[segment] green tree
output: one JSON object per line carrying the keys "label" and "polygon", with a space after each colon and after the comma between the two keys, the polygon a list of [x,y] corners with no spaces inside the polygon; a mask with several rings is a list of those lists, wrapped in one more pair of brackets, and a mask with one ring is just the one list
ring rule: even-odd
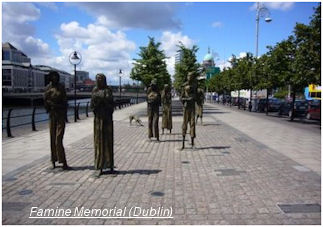
{"label": "green tree", "polygon": [[268,46],[269,51],[258,59],[256,61],[256,75],[258,75],[259,79],[257,86],[258,89],[266,89],[266,106],[265,110],[267,116],[268,114],[268,102],[269,94],[271,94],[273,89],[283,86],[282,75],[291,76],[289,69],[290,59],[286,53],[288,53],[288,45],[291,45],[288,40],[278,44],[274,47]]}
{"label": "green tree", "polygon": [[296,50],[294,66],[299,76],[304,75],[297,80],[303,80],[307,85],[311,83],[317,84],[321,82],[321,4],[320,2],[311,18],[309,25],[297,23],[294,30]]}
{"label": "green tree", "polygon": [[230,68],[224,68],[222,74],[223,72],[223,78],[224,88],[225,94],[229,94],[230,98],[230,106],[231,104],[231,91],[235,90],[234,89],[233,78],[234,80],[233,75],[234,73],[232,69]]}
{"label": "green tree", "polygon": [[175,65],[174,85],[175,89],[179,92],[181,90],[183,83],[187,81],[187,76],[189,72],[195,72],[196,77],[200,74],[199,69],[200,66],[196,58],[196,52],[198,51],[198,47],[194,45],[191,49],[186,47],[180,42],[181,43],[177,46],[179,47],[178,53],[181,55],[181,59],[179,63]]}
{"label": "green tree", "polygon": [[254,86],[252,80],[254,74],[253,72],[254,58],[252,54],[251,53],[247,53],[245,57],[237,59],[234,55],[231,61],[231,62],[233,73],[234,86],[235,90],[238,90],[238,107],[240,110],[240,90],[245,89],[250,89]]}
{"label": "green tree", "polygon": [[295,36],[288,39],[286,56],[289,60],[287,69],[290,72],[283,74],[284,81],[291,85],[292,91],[292,108],[290,114],[291,121],[293,120],[295,115],[294,112],[294,106],[296,97],[296,93],[303,92],[304,88],[313,83],[315,84],[320,83],[321,79],[321,44],[320,46],[321,38],[320,30],[321,26],[321,4],[319,4],[314,13],[312,17],[309,25],[300,24],[296,24],[294,31]]}
{"label": "green tree", "polygon": [[147,88],[153,79],[157,79],[157,83],[160,90],[164,87],[164,84],[171,84],[171,79],[166,67],[166,63],[165,61],[166,57],[163,51],[159,49],[161,42],[155,42],[154,38],[149,37],[149,42],[147,47],[140,47],[139,59],[133,59],[136,61],[132,64],[134,65],[130,75],[131,79],[137,80],[142,82]]}

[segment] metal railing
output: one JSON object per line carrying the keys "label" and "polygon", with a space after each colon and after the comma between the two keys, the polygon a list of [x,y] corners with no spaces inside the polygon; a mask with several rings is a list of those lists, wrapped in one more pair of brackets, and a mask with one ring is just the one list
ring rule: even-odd
{"label": "metal railing", "polygon": [[[1,128],[6,130],[7,136],[9,137],[13,137],[11,130],[13,128],[26,125],[31,125],[32,132],[33,131],[37,131],[36,127],[36,123],[47,121],[49,120],[48,114],[46,111],[40,112],[36,112],[37,108],[38,107],[33,107],[32,112],[31,114],[24,114],[20,115],[12,116],[12,112],[16,109],[12,108],[8,109],[8,111],[7,116],[2,118],[3,122],[5,119],[6,123],[6,127]],[[136,98],[130,97],[128,98],[118,99],[114,100],[114,109],[121,109],[130,105],[145,101],[145,98],[141,98],[140,101]],[[85,101],[87,102],[78,102],[75,109],[77,119],[80,120],[80,110],[83,109],[86,117],[89,117],[89,112],[92,112],[89,107],[90,101]],[[24,117],[30,117],[32,121],[30,121],[23,123],[12,125],[11,124],[11,119],[18,118],[22,118]],[[36,120],[36,115],[47,114],[47,118],[39,120]],[[68,118],[70,116],[74,116],[74,112],[72,110],[69,114],[67,110],[66,118],[66,122],[69,123]],[[74,105],[69,105],[68,108],[74,110]],[[85,108],[80,108],[81,104],[85,104]]]}

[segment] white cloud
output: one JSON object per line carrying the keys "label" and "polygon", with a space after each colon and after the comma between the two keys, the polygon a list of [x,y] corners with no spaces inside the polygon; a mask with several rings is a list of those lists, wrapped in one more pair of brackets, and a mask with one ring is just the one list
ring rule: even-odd
{"label": "white cloud", "polygon": [[41,6],[45,7],[54,11],[57,11],[58,9],[58,7],[55,2],[35,2],[35,4]]}
{"label": "white cloud", "polygon": [[223,26],[222,22],[218,21],[216,21],[212,23],[212,27],[217,28],[219,28]]}
{"label": "white cloud", "polygon": [[[231,55],[228,59],[224,60],[219,60],[216,62],[216,66],[220,67],[220,68],[222,71],[224,67],[227,68],[231,68],[232,66],[230,62],[232,60],[232,56]],[[237,54],[236,57],[237,59],[246,57],[247,56],[247,52],[240,52],[238,56]]]}
{"label": "white cloud", "polygon": [[247,53],[245,52],[240,52],[239,55],[238,59],[239,58],[243,58],[247,56]]}
{"label": "white cloud", "polygon": [[[262,4],[269,9],[275,10],[279,10],[286,11],[290,9],[294,6],[294,2],[263,2],[260,4]],[[257,3],[254,3],[250,8],[250,10],[256,10],[257,8]]]}
{"label": "white cloud", "polygon": [[[72,21],[68,23],[61,23],[60,30],[55,36],[59,49],[60,54],[55,57],[48,44],[35,36],[35,29],[29,22],[38,20],[40,16],[40,11],[35,4],[29,3],[3,3],[3,41],[12,43],[16,47],[21,50],[31,58],[33,64],[42,64],[51,66],[68,72],[72,72],[73,68],[68,59],[71,52],[75,50],[79,51],[83,57],[82,62],[78,67],[78,69],[89,71],[92,77],[101,72],[105,73],[108,77],[108,81],[118,83],[118,68],[123,69],[123,81],[129,81],[129,77],[131,66],[131,62],[130,53],[135,50],[135,43],[127,39],[125,33],[118,31],[113,32],[106,27],[102,18],[98,18],[96,22],[83,27],[76,21]],[[47,5],[47,7],[53,7],[53,5]]]}
{"label": "white cloud", "polygon": [[218,61],[216,64],[216,66],[220,68],[221,72],[224,68],[230,68],[231,66],[231,62],[230,64],[229,60],[221,60],[223,61]]}
{"label": "white cloud", "polygon": [[182,42],[185,47],[191,48],[194,44],[195,42],[187,36],[182,34],[181,32],[173,33],[169,31],[162,32],[162,36],[160,40],[161,42],[161,49],[165,51],[165,55],[169,58],[167,59],[166,60],[167,68],[168,72],[172,75],[174,75],[175,67],[175,56],[177,52],[178,48],[179,42]]}
{"label": "white cloud", "polygon": [[106,26],[110,28],[124,29],[131,28],[140,28],[153,30],[158,29],[178,29],[181,27],[181,23],[179,19],[175,18],[175,12],[177,5],[172,3],[162,2],[82,2],[78,3],[69,3],[68,5],[76,5],[81,8],[85,10],[96,17],[100,18],[101,24],[104,20]]}
{"label": "white cloud", "polygon": [[91,76],[93,76],[101,72],[106,74],[110,81],[116,82],[118,79],[118,70],[119,68],[123,70],[125,79],[129,78],[131,63],[130,53],[135,50],[135,43],[127,39],[125,33],[120,31],[112,32],[98,20],[97,23],[89,24],[85,27],[81,26],[78,22],[74,21],[61,24],[60,33],[56,35],[56,38],[62,55],[52,64],[59,64],[60,67],[64,67],[67,69],[71,69],[68,59],[69,54],[75,50],[79,51],[83,56],[81,65],[79,66],[84,70],[89,71]]}
{"label": "white cloud", "polygon": [[50,49],[47,43],[35,37],[35,28],[29,23],[32,21],[38,20],[40,16],[40,10],[31,3],[12,3],[4,2],[2,6],[3,26],[2,25],[3,42],[9,42],[16,47],[21,50],[31,58],[44,58],[50,56]]}

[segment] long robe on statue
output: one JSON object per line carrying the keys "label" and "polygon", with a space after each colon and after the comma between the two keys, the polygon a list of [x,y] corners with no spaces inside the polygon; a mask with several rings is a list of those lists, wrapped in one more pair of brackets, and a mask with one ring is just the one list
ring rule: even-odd
{"label": "long robe on statue", "polygon": [[171,130],[172,128],[172,99],[170,90],[169,85],[166,84],[164,89],[162,92],[161,96],[163,108],[162,123],[162,129],[166,129]]}
{"label": "long robe on statue", "polygon": [[205,98],[204,91],[203,89],[199,88],[197,90],[196,110],[196,116],[202,118],[203,116],[203,107]]}
{"label": "long robe on statue", "polygon": [[59,83],[59,74],[53,71],[49,73],[51,81],[49,85],[46,88],[44,95],[44,105],[46,110],[49,114],[50,143],[51,151],[51,159],[52,163],[58,162],[67,165],[66,160],[65,152],[63,144],[63,139],[65,131],[65,119],[67,108],[67,99],[64,85]]}
{"label": "long robe on statue", "polygon": [[95,150],[94,159],[94,163],[95,169],[100,170],[108,168],[113,169],[114,162],[113,157],[113,120],[112,116],[114,109],[113,95],[111,88],[107,86],[106,79],[105,75],[101,74],[96,75],[96,80],[97,85],[92,92],[91,107],[94,113],[94,146]]}
{"label": "long robe on statue", "polygon": [[158,90],[157,85],[157,80],[154,79],[151,83],[151,85],[148,89],[147,95],[148,111],[148,137],[150,138],[155,137],[158,141],[159,139],[159,125],[158,127],[159,119],[159,107],[161,103],[161,96]]}

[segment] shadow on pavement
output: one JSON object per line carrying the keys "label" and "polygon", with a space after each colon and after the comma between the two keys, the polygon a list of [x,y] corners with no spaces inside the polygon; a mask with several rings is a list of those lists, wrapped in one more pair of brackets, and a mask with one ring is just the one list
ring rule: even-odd
{"label": "shadow on pavement", "polygon": [[203,126],[218,126],[223,124],[213,123],[207,123],[202,125]]}
{"label": "shadow on pavement", "polygon": [[[113,173],[113,175],[120,175],[133,174],[148,175],[153,174],[157,174],[163,170],[153,169],[136,169],[134,170],[115,170]],[[103,172],[103,175],[109,175],[111,174],[108,170],[107,172]]]}
{"label": "shadow on pavement", "polygon": [[201,150],[208,149],[216,149],[214,150],[227,149],[232,147],[230,146],[212,146],[208,147],[197,147],[195,148]]}
{"label": "shadow on pavement", "polygon": [[229,113],[231,112],[227,112],[215,111],[203,111],[203,114],[222,114]]}
{"label": "shadow on pavement", "polygon": [[[171,139],[169,140],[162,140],[159,142],[182,142],[182,139]],[[186,138],[185,141],[187,141]]]}
{"label": "shadow on pavement", "polygon": [[71,168],[71,171],[75,171],[90,170],[95,170],[94,166],[71,166],[72,170]]}

